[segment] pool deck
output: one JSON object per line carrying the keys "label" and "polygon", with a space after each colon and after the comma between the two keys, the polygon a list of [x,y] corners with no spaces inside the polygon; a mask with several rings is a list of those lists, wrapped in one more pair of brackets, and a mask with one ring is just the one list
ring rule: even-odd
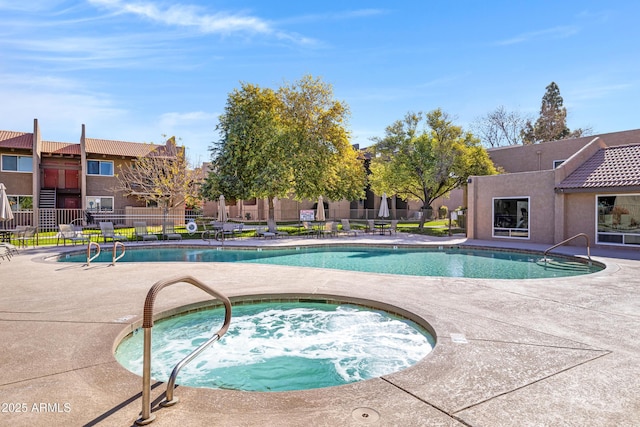
{"label": "pool deck", "polygon": [[[166,386],[155,383],[152,392],[154,426],[600,426],[640,426],[640,250],[592,250],[592,257],[607,264],[607,270],[591,275],[557,279],[507,280],[402,276],[277,266],[215,263],[103,264],[82,265],[47,262],[43,258],[64,248],[27,248],[9,261],[0,262],[0,367],[0,426],[130,426],[141,411],[141,379],[120,366],[113,356],[114,341],[141,318],[145,294],[154,283],[168,277],[191,275],[230,297],[263,294],[297,294],[330,295],[374,301],[413,312],[430,323],[436,332],[437,344],[431,355],[409,369],[379,378],[338,387],[294,392],[260,393],[178,387],[175,392],[181,402],[168,408],[158,406]],[[400,235],[315,240],[296,238],[228,241],[225,245],[289,245],[327,243],[410,244],[443,245],[451,243],[545,250],[537,245],[505,242],[466,241],[463,237],[443,238]],[[165,289],[158,295],[156,312],[207,299],[205,292],[182,283]],[[562,247],[558,252],[585,255],[585,247]]]}

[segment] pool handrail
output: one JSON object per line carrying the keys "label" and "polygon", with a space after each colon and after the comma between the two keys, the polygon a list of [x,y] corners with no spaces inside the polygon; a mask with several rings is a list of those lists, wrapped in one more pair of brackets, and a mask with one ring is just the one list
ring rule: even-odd
{"label": "pool handrail", "polygon": [[[124,257],[126,251],[125,246],[122,242],[114,240],[113,244],[112,263],[111,265],[114,266],[116,262],[117,261],[123,257]],[[117,255],[117,249],[118,245],[122,247],[122,253],[119,255]]]}
{"label": "pool handrail", "polygon": [[171,285],[184,282],[195,286],[223,302],[225,309],[225,318],[222,326],[213,337],[198,347],[176,365],[171,375],[165,395],[166,399],[161,406],[171,406],[179,401],[173,395],[175,380],[181,368],[189,362],[208,346],[222,337],[228,330],[231,318],[231,304],[228,298],[191,276],[183,276],[163,280],[157,282],[151,287],[146,296],[143,313],[144,348],[143,363],[143,372],[142,409],[141,416],[134,423],[138,425],[145,425],[150,423],[155,419],[155,415],[151,413],[151,403],[150,399],[151,383],[151,333],[154,321],[153,316],[153,309],[156,296],[162,289]]}
{"label": "pool handrail", "polygon": [[[97,242],[89,241],[87,245],[87,266],[89,266],[92,260],[96,259],[100,254],[101,250],[100,246]],[[98,249],[97,250],[96,254],[93,256],[91,256],[91,247],[94,246]]]}
{"label": "pool handrail", "polygon": [[548,252],[573,240],[579,237],[584,237],[586,240],[586,244],[587,256],[590,262],[591,261],[590,252],[590,240],[588,235],[584,233],[579,233],[554,245],[550,247],[544,251],[543,256],[546,265],[547,262],[547,256]]}

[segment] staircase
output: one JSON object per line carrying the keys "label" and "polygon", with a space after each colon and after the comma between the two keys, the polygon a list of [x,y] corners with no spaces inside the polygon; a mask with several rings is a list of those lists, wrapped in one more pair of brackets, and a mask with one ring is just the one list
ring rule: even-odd
{"label": "staircase", "polygon": [[39,208],[49,209],[56,209],[56,189],[41,189],[39,196]]}
{"label": "staircase", "polygon": [[55,230],[57,228],[56,207],[56,189],[41,189],[39,196],[39,219],[38,223],[41,231]]}

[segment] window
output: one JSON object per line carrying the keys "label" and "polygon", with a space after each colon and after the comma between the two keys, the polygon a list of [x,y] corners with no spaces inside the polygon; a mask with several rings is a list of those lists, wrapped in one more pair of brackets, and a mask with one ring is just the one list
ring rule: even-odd
{"label": "window", "polygon": [[597,243],[621,245],[640,245],[640,194],[630,194],[628,195],[604,195],[596,196],[597,213],[596,218]]}
{"label": "window", "polygon": [[114,165],[112,161],[107,161],[87,160],[87,175],[113,176],[114,172]]}
{"label": "window", "polygon": [[493,236],[496,237],[522,238],[529,239],[529,197],[518,197],[516,198],[493,198]]}
{"label": "window", "polygon": [[2,171],[15,172],[32,172],[32,156],[6,155],[2,155]]}
{"label": "window", "polygon": [[553,163],[553,167],[554,169],[559,167],[560,165],[564,163],[564,160],[554,160]]}
{"label": "window", "polygon": [[11,195],[7,197],[12,211],[17,212],[15,211],[32,210],[33,208],[33,196],[23,196]]}
{"label": "window", "polygon": [[87,207],[89,211],[99,212],[109,211],[113,211],[114,197],[91,196],[87,196],[86,201],[87,199]]}

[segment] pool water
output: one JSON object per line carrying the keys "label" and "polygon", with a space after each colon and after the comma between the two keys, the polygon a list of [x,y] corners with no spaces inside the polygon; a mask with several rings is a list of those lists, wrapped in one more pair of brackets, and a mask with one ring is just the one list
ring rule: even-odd
{"label": "pool water", "polygon": [[[188,386],[256,391],[282,391],[308,389],[340,385],[381,376],[407,368],[425,357],[432,349],[435,342],[433,336],[413,322],[382,311],[346,304],[332,304],[321,302],[269,302],[234,306],[229,330],[220,340],[209,347],[180,371],[176,383]],[[167,381],[174,366],[194,349],[213,335],[223,323],[224,308],[216,308],[181,315],[156,322],[153,328],[152,351],[152,377],[156,380]],[[126,337],[116,349],[116,358],[124,367],[141,376],[143,363],[143,332]]]}
{"label": "pool water", "polygon": [[[324,246],[275,249],[250,249],[157,247],[151,248],[127,248],[125,255],[119,262],[231,262],[339,269],[343,270],[406,275],[504,279],[519,279],[565,277],[592,273],[601,270],[601,267],[572,260],[568,258],[552,258],[545,263],[541,254],[456,248],[429,249],[425,248],[338,246]],[[86,262],[86,252],[62,255],[58,260],[62,262]],[[92,262],[111,262],[112,256],[111,251],[103,251],[98,259]]]}

